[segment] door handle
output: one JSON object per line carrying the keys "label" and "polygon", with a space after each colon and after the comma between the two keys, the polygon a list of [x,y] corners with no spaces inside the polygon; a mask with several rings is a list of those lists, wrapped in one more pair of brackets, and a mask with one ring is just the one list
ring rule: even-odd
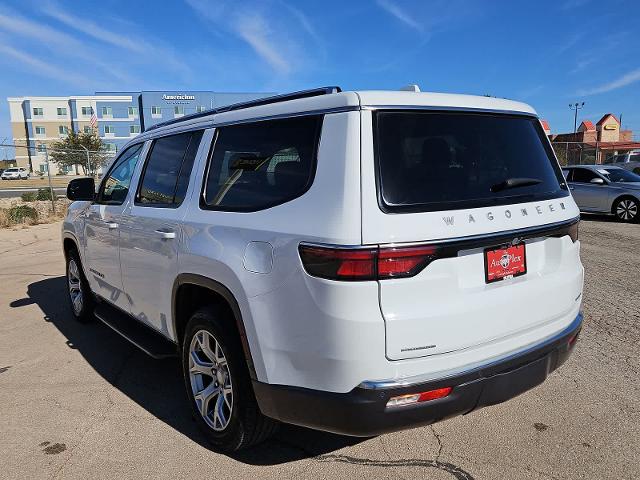
{"label": "door handle", "polygon": [[165,239],[175,239],[176,235],[174,231],[170,230],[169,230],[157,229],[159,230],[155,230],[155,232],[160,238]]}
{"label": "door handle", "polygon": [[112,222],[105,222],[109,230],[113,230],[118,228],[118,223]]}

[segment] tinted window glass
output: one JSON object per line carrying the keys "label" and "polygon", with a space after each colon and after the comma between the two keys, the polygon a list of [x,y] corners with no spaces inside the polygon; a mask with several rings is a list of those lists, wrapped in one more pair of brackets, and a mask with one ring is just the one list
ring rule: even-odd
{"label": "tinted window glass", "polygon": [[[564,179],[537,119],[523,116],[437,112],[381,112],[375,115],[375,143],[379,177],[379,190],[383,209],[399,211],[428,211],[477,207],[537,200],[568,195]],[[509,188],[505,182],[509,179],[531,179]]]}
{"label": "tinted window glass", "polygon": [[128,193],[131,180],[134,170],[142,150],[143,144],[137,144],[126,149],[116,160],[102,184],[98,197],[98,203],[118,205],[123,203]]}
{"label": "tinted window glass", "polygon": [[633,182],[635,183],[640,182],[640,175],[631,172],[620,168],[610,168],[608,169],[602,169],[601,172],[608,179],[613,182]]}
{"label": "tinted window glass", "polygon": [[322,120],[322,116],[308,116],[290,119],[257,122],[253,124],[237,125],[219,128],[205,190],[205,205],[213,208],[231,210],[257,210],[283,203],[300,195],[308,189],[315,169],[317,147]]}
{"label": "tinted window glass", "polygon": [[163,137],[155,140],[145,167],[137,200],[138,204],[146,205],[177,206],[183,201],[187,188],[192,168],[203,131],[198,131]]}
{"label": "tinted window glass", "polygon": [[599,178],[597,174],[592,171],[588,169],[582,168],[574,168],[573,171],[572,181],[579,183],[588,183],[595,178]]}

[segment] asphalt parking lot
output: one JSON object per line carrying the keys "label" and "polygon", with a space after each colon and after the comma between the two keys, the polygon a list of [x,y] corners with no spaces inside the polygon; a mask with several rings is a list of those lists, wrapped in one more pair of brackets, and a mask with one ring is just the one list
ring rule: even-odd
{"label": "asphalt parking lot", "polygon": [[589,217],[580,224],[581,253],[586,270],[584,302],[585,324],[574,356],[543,385],[507,403],[430,426],[369,439],[355,439],[284,426],[271,442],[232,457],[211,451],[192,420],[184,395],[177,361],[154,361],[100,323],[81,325],[74,322],[68,310],[58,224],[40,225],[18,231],[0,230],[0,478],[306,478],[505,479],[634,479],[640,477],[640,225],[620,224],[601,217]]}

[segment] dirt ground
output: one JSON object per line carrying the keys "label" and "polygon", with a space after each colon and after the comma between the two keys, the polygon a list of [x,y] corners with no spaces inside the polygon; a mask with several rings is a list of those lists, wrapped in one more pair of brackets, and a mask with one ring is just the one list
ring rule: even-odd
{"label": "dirt ground", "polygon": [[354,439],[284,425],[274,439],[254,449],[230,457],[211,450],[195,426],[186,403],[177,362],[152,360],[99,322],[83,326],[72,321],[67,302],[58,223],[17,230],[0,230],[0,445],[0,478],[227,478],[310,478],[345,479],[403,478],[454,479],[635,479],[640,477],[640,324],[640,225],[620,224],[606,219],[589,217],[580,224],[582,259],[587,271],[584,299],[585,324],[573,357],[540,387],[503,404],[427,427],[366,439]]}

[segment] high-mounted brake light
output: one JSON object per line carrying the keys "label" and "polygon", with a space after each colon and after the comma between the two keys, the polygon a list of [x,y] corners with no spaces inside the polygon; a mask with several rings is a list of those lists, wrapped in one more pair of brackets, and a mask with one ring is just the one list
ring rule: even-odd
{"label": "high-mounted brake light", "polygon": [[444,387],[442,388],[428,391],[414,394],[403,395],[390,398],[385,406],[389,407],[397,407],[443,398],[449,395],[452,391],[452,387]]}
{"label": "high-mounted brake light", "polygon": [[432,246],[422,246],[383,248],[348,249],[348,248],[300,245],[299,250],[301,259],[305,269],[310,275],[322,278],[337,280],[371,280],[408,277],[416,275],[437,257],[437,248]]}

